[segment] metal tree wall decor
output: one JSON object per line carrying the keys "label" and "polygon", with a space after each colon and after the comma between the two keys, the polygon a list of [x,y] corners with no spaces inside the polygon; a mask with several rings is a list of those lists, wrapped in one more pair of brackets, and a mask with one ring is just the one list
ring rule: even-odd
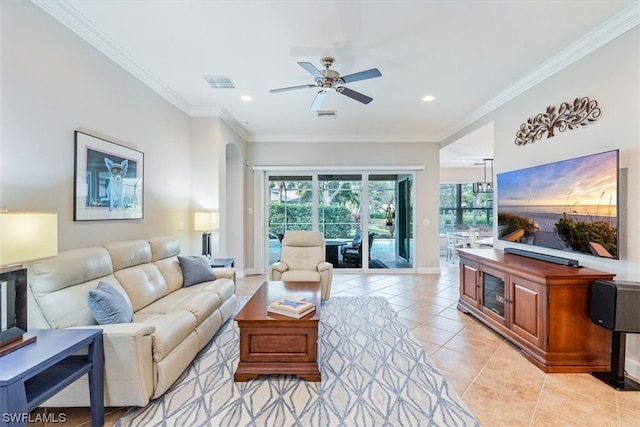
{"label": "metal tree wall decor", "polygon": [[563,102],[559,107],[551,106],[547,107],[546,112],[537,114],[535,117],[530,118],[524,123],[520,127],[516,135],[515,145],[525,145],[540,139],[546,133],[548,138],[553,137],[555,129],[561,132],[567,129],[575,129],[586,125],[599,119],[601,112],[596,100],[591,100],[587,97],[575,99],[572,104],[568,102]]}

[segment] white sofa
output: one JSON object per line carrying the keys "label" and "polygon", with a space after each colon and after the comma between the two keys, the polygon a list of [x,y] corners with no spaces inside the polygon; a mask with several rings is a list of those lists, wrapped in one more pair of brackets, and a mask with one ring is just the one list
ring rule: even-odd
{"label": "white sofa", "polygon": [[[152,239],[116,242],[97,246],[61,252],[58,256],[34,262],[29,267],[28,325],[30,329],[55,328],[99,328],[103,330],[105,382],[104,386],[105,406],[111,407],[130,406],[145,406],[149,401],[162,395],[180,376],[221,326],[235,312],[237,301],[234,282],[230,279],[234,273],[234,269],[214,269],[215,280],[184,287],[182,271],[178,258],[180,249],[178,241],[172,238],[161,237]],[[134,311],[133,322],[98,325],[90,311],[87,299],[88,292],[96,288],[99,282],[107,283],[123,295]],[[89,406],[88,379],[86,375],[42,405],[56,407]]]}

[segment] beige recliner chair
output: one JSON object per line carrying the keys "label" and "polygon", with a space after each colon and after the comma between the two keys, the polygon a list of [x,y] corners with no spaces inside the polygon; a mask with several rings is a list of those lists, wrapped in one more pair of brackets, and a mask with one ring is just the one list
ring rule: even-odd
{"label": "beige recliner chair", "polygon": [[274,281],[321,281],[321,300],[328,300],[330,295],[333,267],[331,263],[325,261],[326,254],[325,249],[325,241],[322,233],[311,231],[286,231],[282,240],[281,259],[269,267],[269,280]]}

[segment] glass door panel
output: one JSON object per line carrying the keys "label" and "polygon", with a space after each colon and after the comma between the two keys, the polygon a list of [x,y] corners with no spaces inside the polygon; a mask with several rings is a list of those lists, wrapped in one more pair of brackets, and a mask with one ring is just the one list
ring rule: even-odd
{"label": "glass door panel", "polygon": [[312,176],[269,176],[268,185],[269,192],[268,213],[268,237],[269,245],[268,266],[280,259],[281,240],[286,230],[312,230],[313,219],[312,212]]}
{"label": "glass door panel", "polygon": [[407,175],[387,174],[368,175],[368,231],[372,239],[369,252],[369,268],[411,268],[411,240],[413,223],[411,219],[412,213],[410,190],[411,192],[411,181]]}
{"label": "glass door panel", "polygon": [[362,184],[361,175],[329,174],[318,175],[318,227],[326,239],[326,260],[334,265],[334,268],[358,268],[362,266],[358,258],[357,240],[360,229]]}
{"label": "glass door panel", "polygon": [[410,265],[413,258],[413,207],[412,203],[413,179],[412,175],[398,176],[398,198],[396,218],[397,226],[397,233],[398,251],[397,255]]}
{"label": "glass door panel", "polygon": [[495,276],[484,271],[483,275],[484,285],[483,306],[487,309],[501,318],[504,319],[505,315],[505,283],[503,279]]}

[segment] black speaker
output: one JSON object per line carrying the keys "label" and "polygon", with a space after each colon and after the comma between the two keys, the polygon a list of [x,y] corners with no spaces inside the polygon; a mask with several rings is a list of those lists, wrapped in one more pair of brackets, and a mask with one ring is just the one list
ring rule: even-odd
{"label": "black speaker", "polygon": [[640,282],[618,281],[597,280],[592,283],[591,294],[590,315],[592,322],[609,330],[623,332],[640,333]]}

